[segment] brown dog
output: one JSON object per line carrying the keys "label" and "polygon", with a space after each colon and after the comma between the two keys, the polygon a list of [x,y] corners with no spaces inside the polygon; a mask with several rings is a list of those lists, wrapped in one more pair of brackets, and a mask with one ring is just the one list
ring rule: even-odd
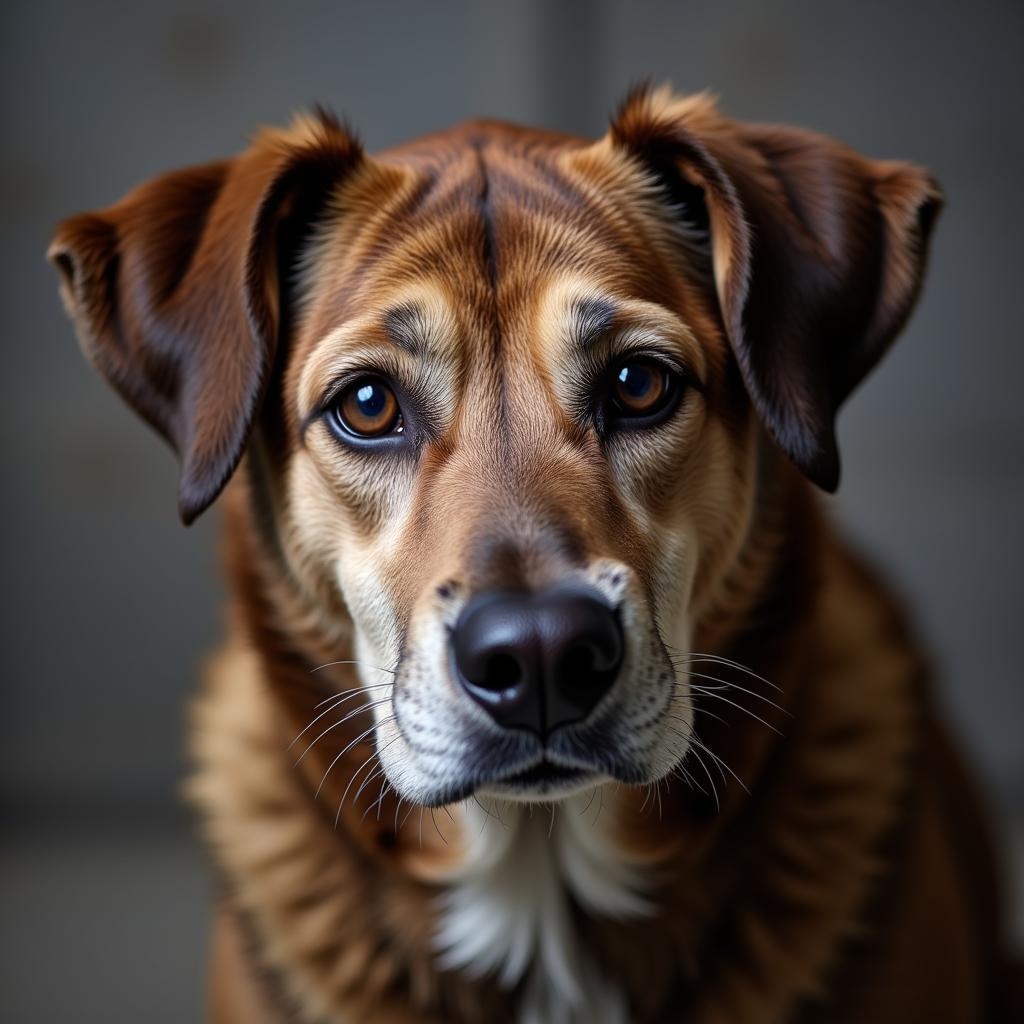
{"label": "brown dog", "polygon": [[636,92],[598,143],[483,121],[371,158],[326,114],[260,136],[241,157],[159,177],[107,210],[66,221],[50,249],[87,354],[130,404],[174,445],[181,459],[180,512],[187,523],[208,507],[242,463],[226,495],[233,626],[196,711],[194,796],[224,885],[214,952],[213,1012],[217,1020],[597,1024],[633,1022],[962,1022],[995,1014],[998,910],[988,852],[970,789],[930,710],[921,656],[887,593],[830,533],[810,482],[833,491],[840,471],[832,423],[839,405],[883,354],[914,306],[940,195],[929,175],[911,164],[874,162],[809,131],[735,124],[705,99]]}

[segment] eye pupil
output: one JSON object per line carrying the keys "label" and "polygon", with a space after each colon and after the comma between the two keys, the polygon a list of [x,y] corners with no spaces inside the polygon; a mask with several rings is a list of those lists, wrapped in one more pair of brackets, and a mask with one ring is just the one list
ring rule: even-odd
{"label": "eye pupil", "polygon": [[643,401],[656,387],[654,375],[649,368],[641,364],[627,364],[620,369],[618,376],[621,390],[632,399]]}
{"label": "eye pupil", "polygon": [[383,389],[370,382],[357,389],[355,397],[361,413],[368,418],[374,418],[380,415],[386,405],[387,397]]}
{"label": "eye pupil", "polygon": [[613,376],[612,399],[613,412],[621,419],[639,419],[653,416],[668,409],[674,402],[680,391],[678,375],[673,374],[658,361],[652,358],[635,357],[617,366]]}
{"label": "eye pupil", "polygon": [[368,438],[374,438],[402,431],[401,411],[393,390],[381,380],[363,378],[346,388],[333,408],[331,415],[336,426],[344,435]]}

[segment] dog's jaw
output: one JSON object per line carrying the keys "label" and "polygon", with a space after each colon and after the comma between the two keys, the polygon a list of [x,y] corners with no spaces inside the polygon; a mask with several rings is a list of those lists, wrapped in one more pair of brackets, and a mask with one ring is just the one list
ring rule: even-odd
{"label": "dog's jaw", "polygon": [[588,913],[616,919],[639,919],[652,911],[641,871],[626,859],[615,843],[616,812],[613,795],[603,786],[546,808],[486,801],[465,806],[465,860],[439,900],[435,945],[440,966],[476,977],[494,974],[505,988],[523,987],[517,1018],[519,1024],[626,1024],[628,1016],[625,994],[600,973],[581,940],[569,905],[572,899]]}

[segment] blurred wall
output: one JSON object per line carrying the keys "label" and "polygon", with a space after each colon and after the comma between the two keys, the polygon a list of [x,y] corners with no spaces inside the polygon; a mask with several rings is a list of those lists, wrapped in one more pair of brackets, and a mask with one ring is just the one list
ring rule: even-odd
{"label": "blurred wall", "polygon": [[1016,304],[1020,263],[1024,6],[1013,0],[974,3],[668,2],[286,3],[114,3],[7,2],[0,17],[5,130],[0,169],[4,368],[1,374],[3,595],[0,796],[8,807],[54,814],[94,807],[170,808],[175,800],[184,699],[193,689],[198,663],[220,635],[221,599],[215,560],[216,512],[186,532],[175,519],[175,460],[84,365],[57,300],[55,277],[42,260],[49,232],[62,215],[107,204],[155,172],[237,151],[257,124],[283,122],[300,106],[322,100],[352,118],[372,151],[477,113],[597,134],[631,81],[671,79],[681,91],[710,87],[733,116],[799,123],[837,135],[873,156],[913,158],[934,170],[949,194],[924,299],[905,337],[840,418],[845,474],[835,513],[905,593],[933,650],[944,694],[990,786],[1008,799],[1024,788],[1024,689],[1018,651],[1024,571],[1020,533],[1024,519],[1024,349]]}

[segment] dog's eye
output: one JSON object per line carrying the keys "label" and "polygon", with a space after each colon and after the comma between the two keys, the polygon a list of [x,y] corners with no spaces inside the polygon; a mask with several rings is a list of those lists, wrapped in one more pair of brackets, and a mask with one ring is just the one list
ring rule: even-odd
{"label": "dog's eye", "polygon": [[611,395],[612,413],[619,418],[645,419],[666,411],[676,401],[680,388],[680,379],[667,366],[652,358],[634,357],[617,364],[613,369]]}
{"label": "dog's eye", "polygon": [[329,411],[337,426],[347,433],[362,438],[374,438],[401,432],[403,428],[402,416],[398,401],[392,389],[378,378],[366,377],[356,380],[345,389]]}

